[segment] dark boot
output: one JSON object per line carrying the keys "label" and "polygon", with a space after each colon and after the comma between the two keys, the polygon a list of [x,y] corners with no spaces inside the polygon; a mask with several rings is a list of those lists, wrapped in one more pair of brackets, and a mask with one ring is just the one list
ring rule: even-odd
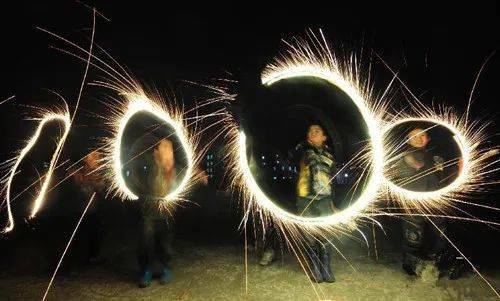
{"label": "dark boot", "polygon": [[403,257],[403,259],[402,268],[405,270],[408,275],[412,275],[412,276],[417,274],[417,266],[421,260],[419,258],[414,255],[409,253],[405,253]]}
{"label": "dark boot", "polygon": [[153,274],[149,268],[147,268],[143,270],[142,273],[139,283],[139,287],[141,288],[145,288],[151,285],[152,279]]}
{"label": "dark boot", "polygon": [[323,277],[321,272],[320,263],[319,252],[313,248],[308,247],[307,252],[308,262],[309,268],[308,272],[312,281],[319,283],[323,282]]}
{"label": "dark boot", "polygon": [[328,249],[330,248],[322,248],[321,251],[321,258],[320,256],[321,263],[321,267],[322,277],[324,282],[332,283],[335,282],[335,278],[331,267],[331,261],[332,257],[331,250]]}

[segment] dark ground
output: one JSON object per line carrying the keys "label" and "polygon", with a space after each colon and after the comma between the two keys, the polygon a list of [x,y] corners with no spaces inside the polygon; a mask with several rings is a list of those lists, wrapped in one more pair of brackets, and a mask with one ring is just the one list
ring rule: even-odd
{"label": "dark ground", "polygon": [[[313,288],[293,258],[287,256],[283,262],[279,262],[269,267],[262,267],[257,264],[257,259],[251,251],[248,268],[248,294],[245,293],[245,271],[242,247],[231,245],[204,245],[182,242],[178,242],[177,253],[173,266],[174,278],[172,283],[162,286],[155,280],[150,288],[139,289],[135,283],[137,276],[132,249],[116,245],[113,253],[107,253],[109,260],[103,267],[82,268],[58,275],[47,300],[317,300]],[[436,283],[408,276],[400,269],[398,254],[384,252],[377,262],[368,257],[359,250],[350,249],[348,255],[350,262],[356,270],[354,272],[349,265],[338,256],[334,257],[334,263],[337,282],[332,284],[322,284],[315,286],[322,299],[336,300],[497,300],[493,294],[477,276],[470,276],[454,281],[443,279]],[[0,300],[39,300],[43,294],[50,277],[27,275],[14,278],[6,276],[4,271],[0,280]],[[484,270],[485,275],[498,287],[500,283],[500,274]]]}
{"label": "dark ground", "polygon": [[[337,254],[333,260],[337,283],[331,284],[311,285],[293,256],[287,253],[270,267],[258,266],[258,253],[250,237],[247,279],[245,275],[243,238],[237,232],[238,210],[227,196],[212,197],[211,201],[217,201],[218,206],[205,207],[209,199],[200,199],[204,195],[212,195],[206,190],[197,193],[200,206],[185,208],[176,214],[177,232],[174,248],[173,270],[174,276],[173,282],[162,287],[156,280],[150,288],[142,289],[137,288],[138,269],[135,257],[136,218],[133,205],[110,199],[104,209],[106,218],[105,227],[106,231],[102,254],[107,261],[102,265],[96,266],[85,265],[87,230],[84,222],[49,293],[49,300],[317,300],[313,287],[317,289],[320,298],[332,300],[496,300],[493,292],[474,274],[468,273],[458,280],[439,279],[436,283],[435,272],[431,268],[425,270],[420,278],[407,276],[400,267],[399,238],[398,222],[385,221],[386,238],[379,229],[376,233],[378,261],[372,250],[350,239],[344,238],[337,244],[349,261],[352,267]],[[46,219],[42,217],[34,230],[27,229],[21,224],[8,239],[1,241],[2,255],[0,279],[0,300],[37,300],[42,297],[53,270],[77,219],[77,212],[63,216],[52,216]],[[500,285],[500,275],[497,262],[491,258],[474,256],[470,257],[497,289]],[[371,229],[363,229],[372,244]],[[248,291],[245,293],[245,279],[248,280]],[[490,254],[481,249],[482,254]]]}

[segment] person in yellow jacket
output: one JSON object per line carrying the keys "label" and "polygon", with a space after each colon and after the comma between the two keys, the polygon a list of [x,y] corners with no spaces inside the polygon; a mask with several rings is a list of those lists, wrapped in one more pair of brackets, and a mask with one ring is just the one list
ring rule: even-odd
{"label": "person in yellow jacket", "polygon": [[[297,185],[297,214],[306,217],[312,217],[327,216],[333,214],[335,208],[333,203],[334,199],[334,178],[336,174],[334,157],[330,149],[326,143],[327,137],[322,126],[318,124],[311,124],[308,128],[306,141],[301,148],[302,154],[299,165],[299,179]],[[307,244],[307,252],[312,279],[317,282],[334,282],[335,280],[331,267],[331,257],[332,251],[327,242],[323,242],[306,234]]]}

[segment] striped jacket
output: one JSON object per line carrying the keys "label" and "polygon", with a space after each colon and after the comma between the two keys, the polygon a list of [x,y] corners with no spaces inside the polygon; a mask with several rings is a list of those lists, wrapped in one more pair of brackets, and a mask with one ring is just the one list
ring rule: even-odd
{"label": "striped jacket", "polygon": [[299,197],[334,196],[333,178],[335,175],[335,164],[333,156],[328,146],[319,147],[315,147],[308,144],[304,149],[302,157],[299,164],[299,179],[297,185],[297,194]]}

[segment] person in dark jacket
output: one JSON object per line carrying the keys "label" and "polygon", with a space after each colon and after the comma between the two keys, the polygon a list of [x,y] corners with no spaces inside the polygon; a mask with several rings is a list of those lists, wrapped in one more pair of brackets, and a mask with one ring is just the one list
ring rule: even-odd
{"label": "person in dark jacket", "polygon": [[[299,147],[302,153],[299,165],[299,179],[297,185],[297,214],[306,217],[316,217],[332,215],[335,209],[334,202],[334,190],[335,164],[333,155],[326,143],[327,137],[321,125],[317,124],[312,124],[308,127],[306,143]],[[307,246],[307,251],[312,279],[317,282],[334,282],[335,280],[331,267],[332,250],[329,243],[306,234]]]}
{"label": "person in dark jacket", "polygon": [[104,228],[103,224],[104,214],[104,204],[105,184],[98,173],[101,157],[98,151],[93,151],[83,158],[84,166],[73,173],[73,180],[78,186],[86,201],[88,201],[95,192],[94,199],[90,207],[89,207],[84,226],[87,230],[88,236],[88,250],[86,262],[89,264],[100,264],[104,262],[104,260],[101,256],[101,248],[104,235]]}
{"label": "person in dark jacket", "polygon": [[[433,150],[429,148],[430,137],[424,129],[420,128],[415,128],[407,134],[407,148],[402,157],[397,164],[397,174],[395,183],[408,190],[425,192],[439,190],[439,184],[440,174],[443,169],[442,162],[442,158],[433,153]],[[419,271],[426,259],[432,259],[437,266],[440,258],[445,251],[446,247],[445,239],[441,231],[445,232],[446,230],[446,225],[443,219],[432,218],[434,225],[423,216],[410,216],[404,218],[402,222],[403,242],[403,262],[402,267],[408,274],[413,275],[419,274]],[[437,230],[437,226],[442,231]]]}

